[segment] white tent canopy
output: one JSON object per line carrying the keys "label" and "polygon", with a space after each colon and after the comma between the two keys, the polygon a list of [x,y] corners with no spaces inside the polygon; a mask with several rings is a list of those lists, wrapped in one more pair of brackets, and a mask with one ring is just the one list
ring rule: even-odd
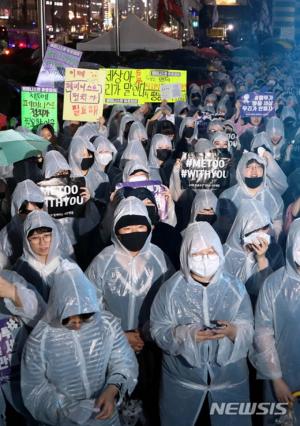
{"label": "white tent canopy", "polygon": [[[142,49],[149,51],[158,51],[180,49],[182,46],[181,42],[165,35],[157,31],[148,25],[146,22],[142,21],[136,16],[132,14],[128,14],[128,17],[120,22],[120,51],[127,52]],[[77,49],[81,51],[115,51],[115,38],[116,29],[114,28],[109,31],[94,39],[83,43],[77,43]]]}

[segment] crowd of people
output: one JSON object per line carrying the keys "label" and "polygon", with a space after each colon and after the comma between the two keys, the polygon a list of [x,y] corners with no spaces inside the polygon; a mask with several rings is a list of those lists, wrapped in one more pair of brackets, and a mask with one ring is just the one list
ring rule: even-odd
{"label": "crowd of people", "polygon": [[[245,426],[257,421],[256,416],[211,411],[212,404],[262,402],[286,404],[286,411],[274,408],[262,418],[266,425],[289,420],[300,426],[300,410],[294,393],[300,389],[299,355],[300,339],[300,219],[300,114],[298,90],[291,61],[287,58],[283,61],[244,61],[227,70],[220,59],[214,62],[214,70],[205,84],[188,86],[188,101],[126,108],[122,105],[106,106],[98,123],[62,122],[58,134],[47,122],[35,130],[37,134],[49,141],[48,151],[43,155],[0,167],[0,334],[0,383],[1,387],[0,424],[4,426],[18,413],[18,424],[30,425],[183,426]],[[209,153],[226,159],[230,176],[218,187],[192,188],[180,173],[185,153]],[[66,182],[74,178],[81,180],[82,211],[72,217],[56,218],[49,212],[42,186],[55,178]],[[251,92],[272,93],[275,99],[274,110],[267,116],[242,116],[241,95]],[[150,187],[154,180],[160,187],[159,199]],[[18,126],[15,130],[24,134],[29,130]]]}

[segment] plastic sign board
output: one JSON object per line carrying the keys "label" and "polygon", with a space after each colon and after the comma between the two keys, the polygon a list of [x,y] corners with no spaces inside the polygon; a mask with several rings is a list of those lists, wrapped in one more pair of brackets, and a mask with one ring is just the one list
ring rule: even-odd
{"label": "plastic sign board", "polygon": [[105,81],[106,71],[103,69],[95,70],[75,68],[67,68],[65,75],[64,100],[63,119],[88,122],[96,122],[102,116],[104,99]]}
{"label": "plastic sign board", "polygon": [[27,87],[22,87],[21,96],[21,120],[22,126],[30,130],[35,128],[42,124],[50,124],[57,133],[58,129],[57,106],[57,90],[49,88]]}

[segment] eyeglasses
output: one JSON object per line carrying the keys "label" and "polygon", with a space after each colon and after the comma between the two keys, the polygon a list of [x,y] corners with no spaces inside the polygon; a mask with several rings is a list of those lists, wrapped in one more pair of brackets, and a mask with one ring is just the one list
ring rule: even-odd
{"label": "eyeglasses", "polygon": [[40,244],[42,242],[50,242],[52,237],[52,233],[50,232],[48,233],[46,233],[32,236],[28,238],[28,241],[33,244]]}

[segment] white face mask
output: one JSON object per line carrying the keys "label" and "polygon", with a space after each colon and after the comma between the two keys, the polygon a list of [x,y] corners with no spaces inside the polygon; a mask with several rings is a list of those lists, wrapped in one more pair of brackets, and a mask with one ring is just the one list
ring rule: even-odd
{"label": "white face mask", "polygon": [[99,163],[104,166],[108,165],[112,159],[112,153],[99,153],[98,157],[99,159]]}
{"label": "white face mask", "polygon": [[191,256],[189,258],[189,266],[191,271],[197,275],[203,277],[210,277],[214,275],[218,269],[220,265],[220,259],[218,255],[216,254],[212,254],[214,255]]}
{"label": "white face mask", "polygon": [[146,181],[147,179],[148,178],[144,175],[133,176],[135,175],[131,176],[128,179],[129,182],[135,182]]}
{"label": "white face mask", "polygon": [[267,243],[269,246],[271,239],[270,235],[263,232],[253,232],[253,233],[243,238],[243,243],[244,245],[253,244],[259,244],[259,242],[258,238],[260,238],[264,239]]}

